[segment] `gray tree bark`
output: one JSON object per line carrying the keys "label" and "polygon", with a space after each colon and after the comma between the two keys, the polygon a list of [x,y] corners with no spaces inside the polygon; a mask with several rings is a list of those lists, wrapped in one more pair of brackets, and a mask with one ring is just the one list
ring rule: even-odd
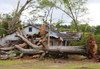
{"label": "gray tree bark", "polygon": [[20,50],[21,53],[26,54],[36,54],[39,53],[37,52],[41,50],[37,49],[26,49],[22,48],[18,45],[15,45],[15,49],[16,47],[19,51]]}
{"label": "gray tree bark", "polygon": [[49,49],[45,49],[46,51],[59,52],[64,52],[70,54],[86,54],[86,51],[85,46],[51,46],[49,47],[47,48]]}
{"label": "gray tree bark", "polygon": [[16,47],[9,47],[5,48],[0,48],[0,51],[5,51],[14,49]]}

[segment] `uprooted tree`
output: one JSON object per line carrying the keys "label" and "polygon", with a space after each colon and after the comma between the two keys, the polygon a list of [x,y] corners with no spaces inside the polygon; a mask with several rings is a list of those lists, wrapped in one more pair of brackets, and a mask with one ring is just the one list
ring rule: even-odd
{"label": "uprooted tree", "polygon": [[[65,55],[66,54],[76,54],[85,55],[89,58],[95,58],[97,62],[98,60],[99,62],[99,59],[97,55],[97,45],[93,38],[91,34],[88,36],[87,45],[81,46],[51,46],[49,45],[48,47],[47,42],[48,39],[47,38],[46,32],[43,37],[40,38],[38,42],[34,44],[33,41],[32,43],[28,37],[30,37],[25,35],[24,34],[23,32],[19,30],[16,34],[16,36],[20,38],[21,39],[20,42],[23,41],[23,43],[19,44],[13,44],[12,46],[4,48],[5,47],[1,47],[0,50],[0,59],[6,59],[10,57],[7,55],[14,53],[13,56],[19,57],[23,57],[26,53],[28,55],[30,54],[35,55],[33,54],[37,54],[41,55],[41,57],[45,56],[47,54],[52,54],[49,52],[54,52],[52,53],[57,54],[61,53]],[[31,0],[27,0],[24,6],[20,9],[18,13],[17,12],[14,18],[13,18],[9,25],[9,34],[13,32],[14,31],[14,27],[12,26],[16,25],[17,21],[18,21],[20,16],[22,12],[26,6],[28,4],[32,1]],[[15,51],[16,51],[16,48],[20,53],[20,55],[17,55]],[[35,38],[31,35],[32,36],[31,40],[32,40]],[[71,11],[70,7],[68,7],[70,11]],[[66,0],[62,0],[64,1]],[[77,30],[78,32],[78,29]]]}
{"label": "uprooted tree", "polygon": [[[28,41],[28,37],[22,36],[24,35],[20,33],[22,32],[18,32],[16,33],[17,37],[18,37],[22,39],[23,42],[24,40],[24,43],[15,45],[11,47],[3,48],[1,46],[0,51],[0,53],[1,55],[6,54],[10,55],[9,54],[11,53],[10,50],[15,51],[13,50],[17,50],[16,49],[20,51],[20,55],[16,55],[18,59],[19,56],[20,58],[24,56],[26,53],[26,55],[33,54],[34,55],[35,54],[39,54],[40,56],[41,57],[42,57],[49,54],[53,54],[57,55],[58,53],[58,56],[61,52],[63,55],[70,54],[78,54],[87,56],[89,58],[93,58],[97,61],[99,61],[99,57],[97,56],[97,52],[98,48],[96,43],[93,38],[91,34],[89,35],[87,41],[87,45],[81,46],[48,46],[47,43],[47,36],[44,36],[41,38],[40,39],[36,44],[33,44],[29,39]],[[1,56],[2,59],[6,57]],[[7,56],[6,58],[8,58]]]}

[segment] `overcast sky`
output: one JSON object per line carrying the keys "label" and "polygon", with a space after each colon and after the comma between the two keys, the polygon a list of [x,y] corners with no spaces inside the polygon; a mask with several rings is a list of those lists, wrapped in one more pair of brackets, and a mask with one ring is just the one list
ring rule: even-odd
{"label": "overcast sky", "polygon": [[[100,0],[88,0],[87,4],[86,5],[86,6],[89,10],[89,15],[83,18],[86,19],[87,17],[91,18],[91,20],[89,24],[92,25],[97,26],[95,25],[100,25]],[[14,9],[16,9],[17,3],[18,0],[0,0],[0,13],[6,13],[10,12]],[[56,12],[54,12],[54,17],[55,19],[53,20],[57,21],[57,19],[61,19],[62,14],[63,16],[64,21],[65,20],[68,19],[64,14],[64,13],[59,10]],[[21,5],[23,5],[24,4],[26,0],[21,0]],[[59,14],[59,15],[58,16],[58,14]]]}

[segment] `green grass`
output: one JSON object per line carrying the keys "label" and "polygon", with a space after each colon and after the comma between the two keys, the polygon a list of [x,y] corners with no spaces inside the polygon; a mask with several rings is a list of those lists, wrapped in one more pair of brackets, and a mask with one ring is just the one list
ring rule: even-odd
{"label": "green grass", "polygon": [[79,61],[75,60],[68,60],[68,62],[62,63],[54,63],[53,60],[47,61],[44,60],[44,61],[35,60],[37,61],[33,60],[2,60],[4,61],[0,60],[0,69],[79,69],[83,67],[89,69],[100,69],[100,63],[96,63],[88,60],[83,60]]}
{"label": "green grass", "polygon": [[8,65],[15,64],[19,64],[27,62],[30,62],[32,60],[0,60],[0,65]]}
{"label": "green grass", "polygon": [[62,69],[75,69],[85,67],[83,68],[95,69],[100,69],[100,62],[99,64],[95,63],[96,64],[93,63],[88,64],[82,65],[83,64],[69,66],[70,67],[65,67]]}

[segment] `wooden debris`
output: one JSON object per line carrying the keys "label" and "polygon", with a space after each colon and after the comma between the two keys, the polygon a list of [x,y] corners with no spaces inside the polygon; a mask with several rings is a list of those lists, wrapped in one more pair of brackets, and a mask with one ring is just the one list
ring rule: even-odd
{"label": "wooden debris", "polygon": [[5,48],[0,48],[0,52],[1,51],[11,50],[15,48],[16,47],[7,47]]}
{"label": "wooden debris", "polygon": [[39,58],[40,57],[39,53],[38,55],[35,55],[31,58]]}
{"label": "wooden debris", "polygon": [[22,48],[27,46],[27,43],[22,43],[24,44],[19,44],[20,48],[21,46]]}
{"label": "wooden debris", "polygon": [[30,46],[35,49],[38,48],[38,49],[42,49],[42,47],[40,47],[31,43],[31,42],[18,33],[15,34],[22,39],[24,41]]}

